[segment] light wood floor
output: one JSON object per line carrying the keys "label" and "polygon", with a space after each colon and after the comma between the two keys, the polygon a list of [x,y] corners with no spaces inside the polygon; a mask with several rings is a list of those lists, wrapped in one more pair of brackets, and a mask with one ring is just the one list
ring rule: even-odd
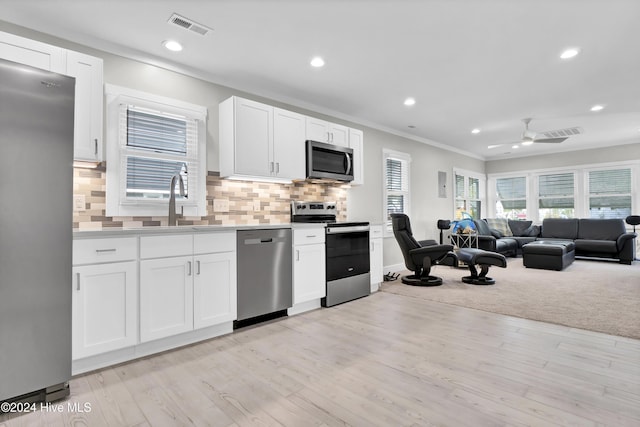
{"label": "light wood floor", "polygon": [[366,298],[329,309],[318,310],[247,329],[202,343],[75,378],[71,381],[72,396],[69,401],[92,406],[90,412],[79,413],[66,409],[60,414],[39,411],[10,418],[0,416],[0,427],[49,425],[100,426],[179,426],[183,425],[250,426],[484,426],[505,425],[640,426],[640,341],[484,312],[380,292]]}

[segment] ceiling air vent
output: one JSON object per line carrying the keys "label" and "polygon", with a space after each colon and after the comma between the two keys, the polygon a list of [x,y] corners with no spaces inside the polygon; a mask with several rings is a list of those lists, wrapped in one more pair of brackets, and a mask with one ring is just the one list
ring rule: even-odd
{"label": "ceiling air vent", "polygon": [[540,133],[546,138],[554,138],[567,137],[575,135],[578,135],[582,133],[582,129],[578,127],[574,127],[572,128],[560,129],[558,130],[542,132]]}
{"label": "ceiling air vent", "polygon": [[180,27],[194,32],[204,36],[213,30],[209,28],[195,22],[194,21],[174,13],[167,22]]}

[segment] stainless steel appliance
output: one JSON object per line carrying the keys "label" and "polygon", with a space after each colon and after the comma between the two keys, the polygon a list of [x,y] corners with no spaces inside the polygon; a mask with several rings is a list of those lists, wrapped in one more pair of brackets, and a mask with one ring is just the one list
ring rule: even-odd
{"label": "stainless steel appliance", "polygon": [[370,263],[369,222],[336,222],[336,202],[312,202],[292,201],[291,206],[291,222],[318,223],[326,223],[326,297],[322,299],[322,305],[328,307],[362,297],[370,294]]}
{"label": "stainless steel appliance", "polygon": [[234,326],[239,327],[259,321],[286,315],[286,309],[293,305],[292,279],[292,238],[290,229],[261,229],[257,230],[238,230],[237,235],[237,250],[238,262],[237,285],[237,320]]}
{"label": "stainless steel appliance", "polygon": [[75,79],[0,59],[0,196],[2,203],[0,210],[0,400],[51,401],[69,395],[68,382],[71,376],[72,211],[74,111]]}
{"label": "stainless steel appliance", "polygon": [[307,178],[333,180],[348,182],[354,180],[353,167],[353,149],[346,147],[314,141],[306,140],[306,166]]}

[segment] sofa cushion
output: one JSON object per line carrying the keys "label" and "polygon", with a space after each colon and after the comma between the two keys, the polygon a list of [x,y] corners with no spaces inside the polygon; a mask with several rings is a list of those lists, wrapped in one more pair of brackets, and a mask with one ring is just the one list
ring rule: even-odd
{"label": "sofa cushion", "polygon": [[572,219],[548,218],[543,220],[540,239],[549,238],[564,239],[573,240],[577,238],[578,234],[578,219]]}
{"label": "sofa cushion", "polygon": [[487,218],[486,221],[490,229],[494,229],[500,232],[503,236],[508,237],[513,235],[506,218]]}
{"label": "sofa cushion", "polygon": [[618,237],[626,232],[625,226],[623,220],[619,219],[579,219],[578,235],[578,239],[597,240],[611,240],[616,241]]}
{"label": "sofa cushion", "polygon": [[576,253],[580,255],[585,254],[594,256],[603,255],[614,255],[618,253],[616,241],[606,240],[599,240],[579,239],[575,241],[576,249]]}
{"label": "sofa cushion", "polygon": [[508,225],[511,231],[513,236],[521,237],[529,235],[529,231],[533,221],[517,220],[508,220]]}

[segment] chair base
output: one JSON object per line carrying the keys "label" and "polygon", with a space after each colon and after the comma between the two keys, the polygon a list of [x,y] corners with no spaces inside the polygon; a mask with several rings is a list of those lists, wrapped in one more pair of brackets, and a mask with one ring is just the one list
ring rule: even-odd
{"label": "chair base", "polygon": [[467,284],[480,285],[491,285],[495,284],[495,280],[493,278],[485,276],[484,277],[480,276],[466,276],[462,278],[462,281]]}
{"label": "chair base", "polygon": [[401,280],[402,283],[413,286],[440,286],[443,282],[442,278],[434,276],[429,275],[425,276],[420,276],[413,274],[415,275],[411,275],[403,276]]}

